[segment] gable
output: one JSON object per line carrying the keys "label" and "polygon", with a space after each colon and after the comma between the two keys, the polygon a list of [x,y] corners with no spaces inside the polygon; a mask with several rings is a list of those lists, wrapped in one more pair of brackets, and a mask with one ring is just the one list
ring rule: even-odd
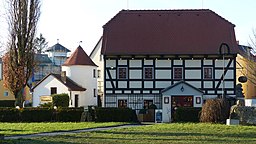
{"label": "gable", "polygon": [[210,10],[122,10],[104,26],[102,52],[105,55],[145,55],[156,54],[160,55],[167,54],[219,54],[219,48],[222,43],[227,43],[231,50],[231,54],[237,53],[238,49],[235,36],[234,25]]}
{"label": "gable", "polygon": [[165,95],[201,95],[204,93],[201,90],[183,81],[179,81],[181,82],[178,82],[168,87],[163,90],[162,89],[162,94]]}
{"label": "gable", "polygon": [[44,79],[35,87],[33,89],[34,92],[39,91],[44,91],[48,93],[49,92],[51,87],[57,87],[58,91],[64,91],[68,92],[68,87],[67,87],[61,82],[52,75],[50,75]]}

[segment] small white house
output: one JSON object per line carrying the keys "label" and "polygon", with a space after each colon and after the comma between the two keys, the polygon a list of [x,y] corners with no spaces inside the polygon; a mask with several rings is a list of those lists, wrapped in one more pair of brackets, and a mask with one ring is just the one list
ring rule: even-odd
{"label": "small white house", "polygon": [[78,107],[92,105],[97,105],[97,80],[96,75],[97,67],[85,52],[80,45],[69,58],[65,62],[62,66],[62,71],[61,75],[55,74],[50,74],[41,80],[33,89],[33,106],[35,107],[47,102],[51,101],[51,95],[56,94],[67,93],[70,98],[70,107]]}

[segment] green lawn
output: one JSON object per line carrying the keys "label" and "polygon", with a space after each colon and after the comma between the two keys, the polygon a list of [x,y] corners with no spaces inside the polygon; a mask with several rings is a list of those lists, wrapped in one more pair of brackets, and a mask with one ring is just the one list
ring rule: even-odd
{"label": "green lawn", "polygon": [[7,136],[14,135],[30,134],[37,133],[45,132],[62,131],[72,130],[90,128],[101,127],[117,125],[126,124],[124,123],[113,123],[115,122],[103,123],[85,122],[81,122],[77,123],[73,122],[63,122],[45,123],[1,123],[0,121],[0,134],[3,134]]}
{"label": "green lawn", "polygon": [[49,137],[39,137],[31,139],[21,139],[17,140],[5,141],[9,143],[28,144],[34,144],[32,143],[41,144],[83,144],[87,143],[92,144],[156,144],[170,143],[175,144],[198,144],[202,143],[211,144],[217,144],[221,143],[226,144],[228,143],[233,144],[250,144],[256,143],[256,127],[252,126],[229,126],[217,124],[203,124],[183,123],[179,124],[175,123],[176,124],[159,124],[142,126],[129,128],[115,129],[104,131],[90,132],[75,134],[57,136]]}

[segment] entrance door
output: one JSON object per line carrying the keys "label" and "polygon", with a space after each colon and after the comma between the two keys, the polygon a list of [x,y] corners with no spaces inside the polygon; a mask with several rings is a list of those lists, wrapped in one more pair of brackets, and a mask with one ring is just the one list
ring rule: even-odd
{"label": "entrance door", "polygon": [[78,107],[79,95],[76,94],[75,97],[75,107]]}
{"label": "entrance door", "polygon": [[171,99],[172,117],[172,120],[174,115],[174,114],[177,107],[193,107],[193,96],[172,96]]}

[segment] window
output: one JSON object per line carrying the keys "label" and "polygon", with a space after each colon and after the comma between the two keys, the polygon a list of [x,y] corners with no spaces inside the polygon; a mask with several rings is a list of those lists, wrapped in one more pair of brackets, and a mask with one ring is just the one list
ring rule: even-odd
{"label": "window", "polygon": [[212,68],[211,68],[207,67],[209,68],[204,68],[204,78],[207,79],[211,79],[212,77]]}
{"label": "window", "polygon": [[182,68],[174,68],[174,79],[182,79],[183,71],[182,73]]}
{"label": "window", "polygon": [[144,69],[144,78],[147,79],[153,79],[153,68],[151,67],[147,67],[145,68]]}
{"label": "window", "polygon": [[149,109],[150,105],[154,104],[153,103],[153,100],[144,100],[144,109]]}
{"label": "window", "polygon": [[97,96],[96,89],[93,89],[93,94],[95,98]]}
{"label": "window", "polygon": [[99,69],[98,72],[98,78],[102,77],[99,75],[101,75],[101,71]]}
{"label": "window", "polygon": [[4,94],[4,96],[8,96],[8,91],[5,91]]}
{"label": "window", "polygon": [[127,100],[118,100],[118,108],[126,108],[127,106]]}
{"label": "window", "polygon": [[118,73],[119,79],[126,79],[127,77],[127,68],[125,67],[120,67],[122,68],[118,68]]}
{"label": "window", "polygon": [[93,69],[93,78],[96,78],[96,71],[97,70]]}
{"label": "window", "polygon": [[51,87],[51,96],[53,94],[57,94],[57,87]]}

